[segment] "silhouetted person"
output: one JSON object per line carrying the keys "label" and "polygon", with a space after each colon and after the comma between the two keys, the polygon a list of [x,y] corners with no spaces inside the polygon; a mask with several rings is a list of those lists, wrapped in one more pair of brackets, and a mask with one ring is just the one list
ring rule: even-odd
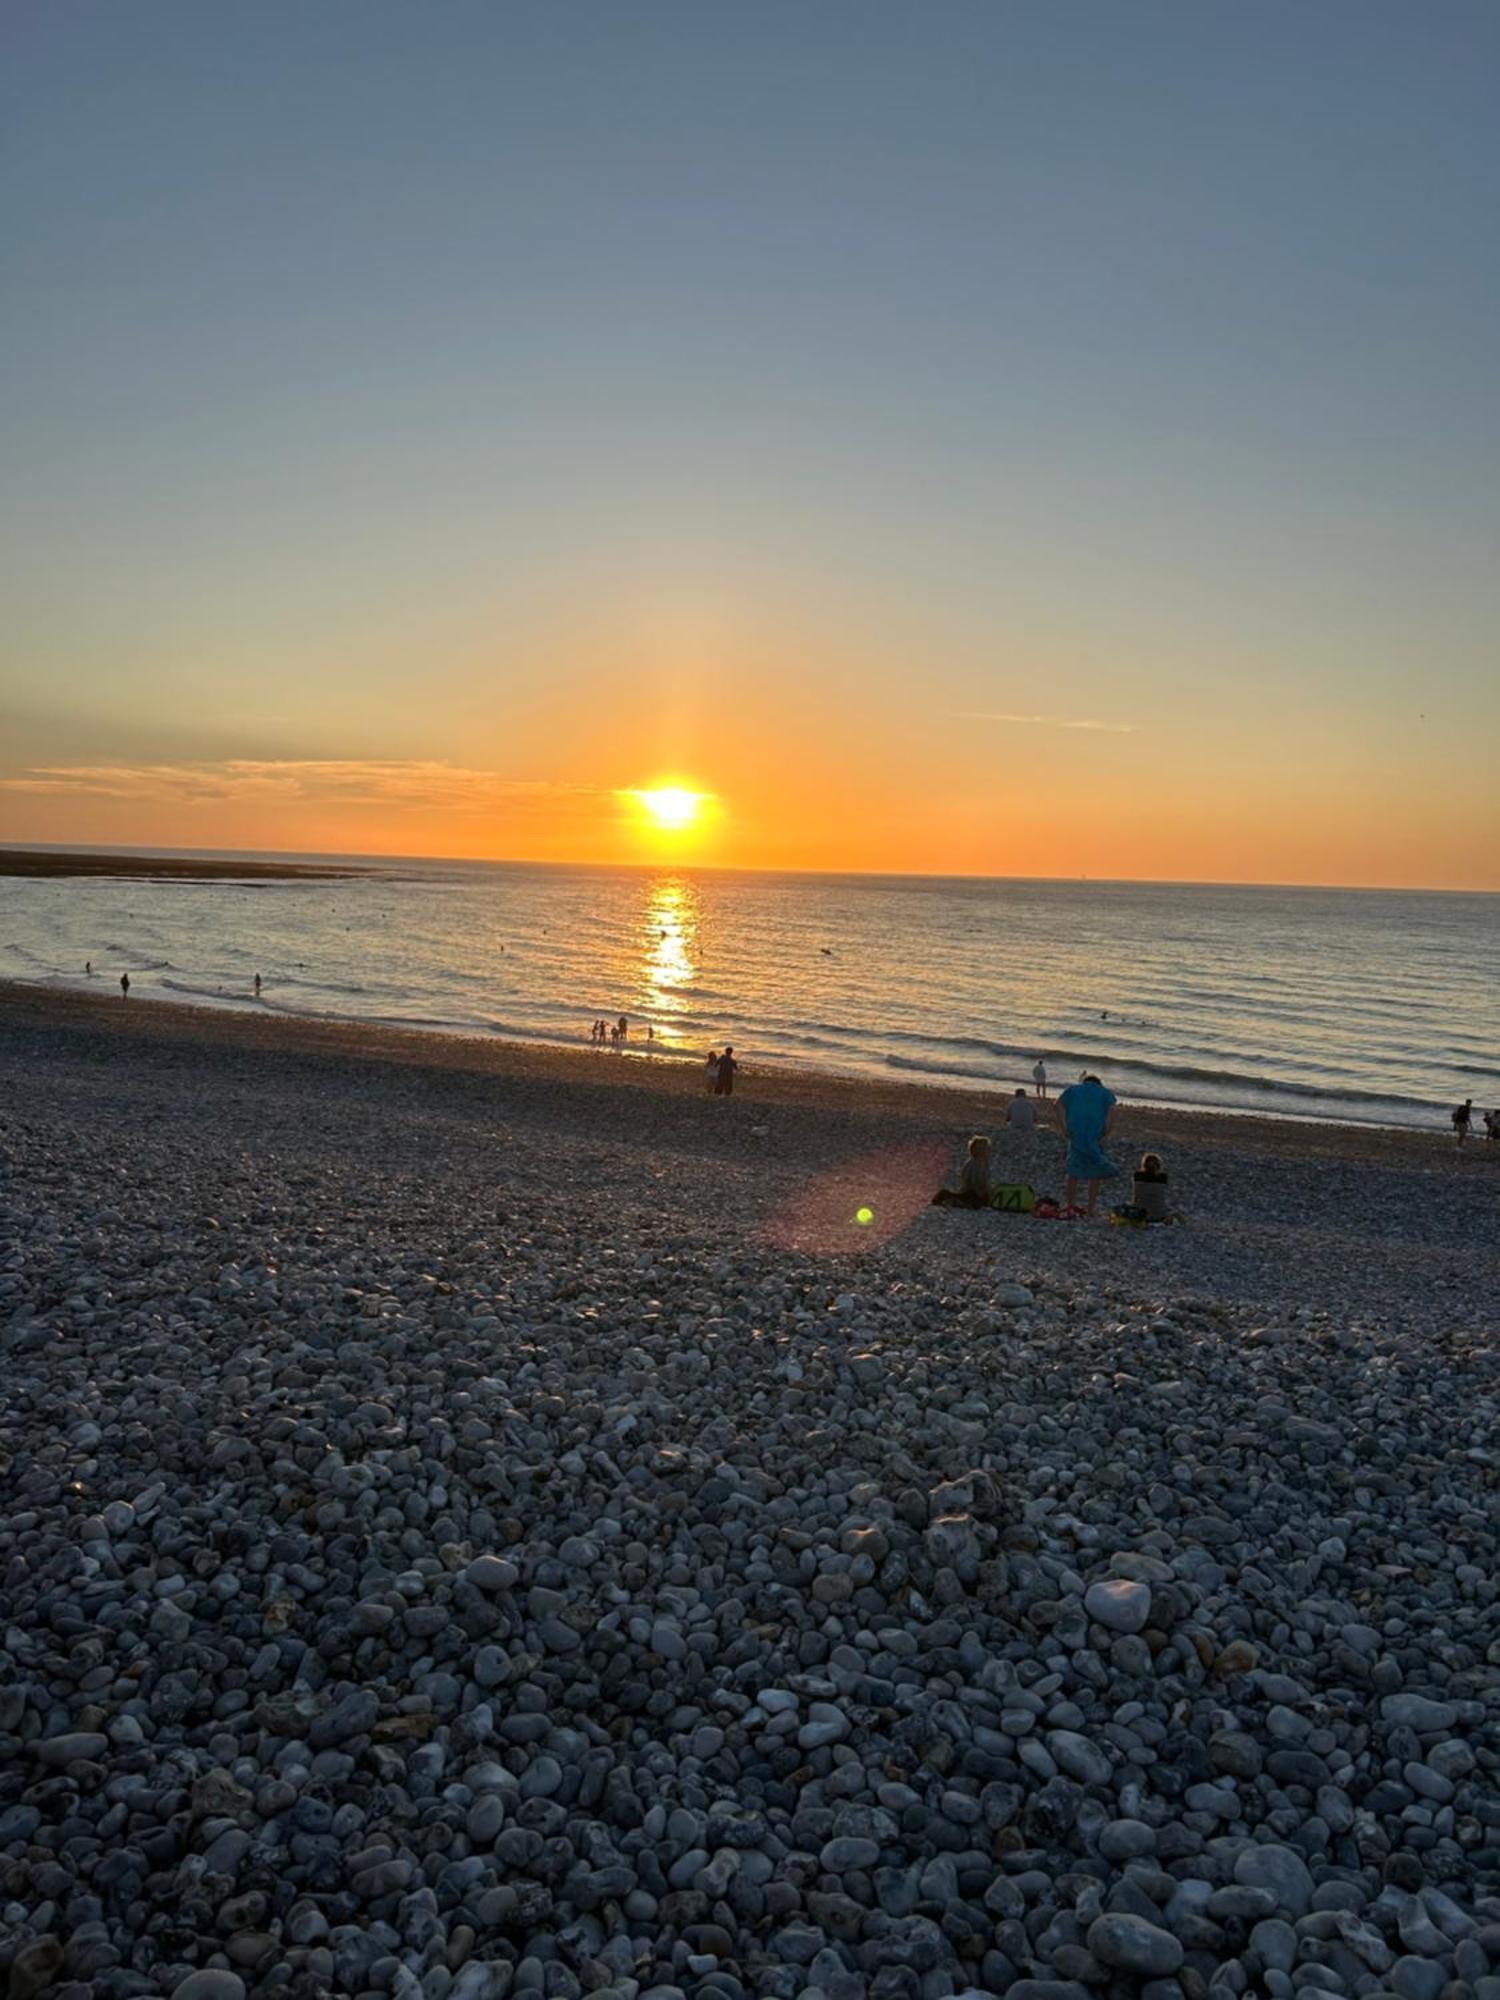
{"label": "silhouetted person", "polygon": [[128,999],[131,982],[128,973],[121,974],[120,984],[122,993],[122,997]]}
{"label": "silhouetted person", "polygon": [[732,1095],[735,1075],[738,1066],[731,1046],[726,1045],[718,1060],[714,1090],[714,1094],[727,1096]]}
{"label": "silhouetted person", "polygon": [[626,1014],[621,1014],[618,1019],[618,1027],[619,1037],[621,1041],[625,1040],[628,1036],[628,1022]]}
{"label": "silhouetted person", "polygon": [[87,976],[93,977],[93,970],[91,960],[86,961],[85,971]]}
{"label": "silhouetted person", "polygon": [[257,999],[261,996],[262,986],[262,977],[258,972],[254,975],[253,984],[253,989],[254,995]]}
{"label": "silhouetted person", "polygon": [[1035,1104],[1022,1087],[1017,1087],[1012,1098],[1007,1106],[1005,1124],[1007,1128],[1025,1134],[1033,1133],[1036,1123],[1036,1113]]}
{"label": "silhouetted person", "polygon": [[1045,1100],[1047,1096],[1047,1074],[1043,1058],[1039,1057],[1034,1065],[1032,1073],[1034,1085],[1040,1098]]}
{"label": "silhouetted person", "polygon": [[711,1050],[707,1058],[705,1066],[705,1087],[708,1094],[713,1094],[716,1087],[720,1057],[718,1050]]}
{"label": "silhouetted person", "polygon": [[1470,1097],[1453,1111],[1451,1120],[1455,1133],[1456,1143],[1460,1148],[1465,1144],[1470,1134],[1470,1127],[1473,1101]]}

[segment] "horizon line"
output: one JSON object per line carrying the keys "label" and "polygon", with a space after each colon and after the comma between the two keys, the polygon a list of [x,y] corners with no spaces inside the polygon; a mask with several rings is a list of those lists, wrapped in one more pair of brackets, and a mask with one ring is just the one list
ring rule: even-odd
{"label": "horizon line", "polygon": [[1398,884],[1352,884],[1339,882],[1140,876],[992,874],[977,871],[937,872],[907,869],[804,868],[691,861],[548,860],[525,857],[382,853],[337,850],[200,848],[102,843],[27,842],[7,839],[0,842],[0,851],[112,856],[359,863],[373,870],[385,865],[418,863],[475,867],[595,869],[611,872],[689,872],[882,880],[1087,884],[1097,887],[1159,886],[1189,888],[1295,889],[1353,894],[1500,896],[1500,885],[1491,888]]}

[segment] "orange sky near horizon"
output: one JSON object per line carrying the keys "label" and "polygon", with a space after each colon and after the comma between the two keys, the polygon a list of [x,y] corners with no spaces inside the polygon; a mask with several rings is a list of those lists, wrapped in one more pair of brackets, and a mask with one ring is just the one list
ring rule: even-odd
{"label": "orange sky near horizon", "polygon": [[[7,843],[194,848],[580,863],[650,863],[842,872],[1042,876],[1488,889],[1500,887],[1491,809],[1479,790],[1446,801],[1440,815],[1428,794],[1403,786],[1395,764],[1378,816],[1370,814],[1368,767],[1321,768],[1318,757],[1299,758],[1228,783],[1221,767],[1197,777],[1148,739],[1024,722],[988,725],[988,741],[955,754],[947,786],[910,753],[870,745],[860,754],[815,732],[790,744],[744,740],[692,764],[631,761],[613,784],[584,775],[549,781],[512,780],[499,771],[436,760],[226,760],[170,765],[44,766],[0,789],[0,839]],[[706,795],[701,811],[678,831],[656,825],[631,795],[634,788],[678,784]]]}
{"label": "orange sky near horizon", "polygon": [[[1269,675],[1250,642],[1156,629],[1110,634],[1039,620],[1003,639],[936,613],[823,601],[790,590],[780,612],[722,585],[717,593],[617,597],[580,613],[539,601],[523,623],[493,604],[450,617],[288,645],[286,659],[251,674],[209,647],[172,659],[132,657],[96,688],[87,731],[32,710],[0,746],[0,841],[579,862],[657,862],[800,870],[1500,889],[1500,812],[1491,789],[1464,778],[1474,754],[1472,706],[1435,688],[1386,687],[1380,699],[1350,707],[1341,674]],[[678,833],[651,827],[626,792],[671,783],[713,796],[711,809]],[[419,681],[407,665],[420,646],[427,660]]]}

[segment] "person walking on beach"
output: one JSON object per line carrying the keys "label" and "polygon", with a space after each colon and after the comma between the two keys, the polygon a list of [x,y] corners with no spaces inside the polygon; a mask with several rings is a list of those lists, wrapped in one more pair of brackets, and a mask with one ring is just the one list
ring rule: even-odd
{"label": "person walking on beach", "polygon": [[727,1096],[733,1095],[734,1079],[738,1066],[731,1045],[726,1045],[718,1060],[713,1094]]}
{"label": "person walking on beach", "polygon": [[[1101,1142],[1108,1133],[1117,1099],[1096,1076],[1088,1073],[1062,1091],[1056,1100],[1061,1125],[1067,1138],[1065,1212],[1074,1218],[1081,1213],[1091,1220],[1095,1210],[1099,1184],[1119,1171],[1103,1151]],[[1079,1183],[1087,1188],[1086,1210],[1080,1211],[1076,1199]]]}
{"label": "person walking on beach", "polygon": [[1461,1148],[1466,1142],[1470,1134],[1470,1127],[1473,1101],[1470,1097],[1453,1111],[1451,1120],[1455,1133],[1456,1145]]}
{"label": "person walking on beach", "polygon": [[121,974],[120,985],[123,998],[128,999],[131,984],[128,972]]}
{"label": "person walking on beach", "polygon": [[1036,1102],[1030,1098],[1023,1087],[1017,1087],[1006,1109],[1005,1125],[1008,1129],[1024,1135],[1030,1135],[1036,1127]]}
{"label": "person walking on beach", "polygon": [[710,1050],[705,1066],[705,1089],[708,1094],[714,1094],[717,1082],[720,1057],[718,1050]]}
{"label": "person walking on beach", "polygon": [[1039,1056],[1032,1070],[1033,1082],[1039,1097],[1043,1101],[1047,1101],[1047,1073],[1043,1058]]}

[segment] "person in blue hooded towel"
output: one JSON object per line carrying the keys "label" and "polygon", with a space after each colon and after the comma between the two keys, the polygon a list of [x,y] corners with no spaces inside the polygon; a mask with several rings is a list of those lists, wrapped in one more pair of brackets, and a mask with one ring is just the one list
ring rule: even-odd
{"label": "person in blue hooded towel", "polygon": [[1055,1101],[1067,1140],[1065,1213],[1078,1213],[1077,1192],[1080,1181],[1087,1186],[1086,1217],[1093,1217],[1100,1181],[1118,1174],[1119,1168],[1102,1150],[1102,1142],[1109,1130],[1117,1100],[1096,1075],[1085,1074],[1082,1079],[1063,1090]]}

